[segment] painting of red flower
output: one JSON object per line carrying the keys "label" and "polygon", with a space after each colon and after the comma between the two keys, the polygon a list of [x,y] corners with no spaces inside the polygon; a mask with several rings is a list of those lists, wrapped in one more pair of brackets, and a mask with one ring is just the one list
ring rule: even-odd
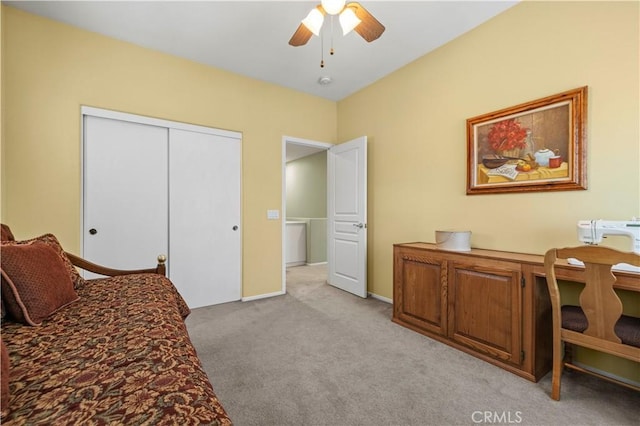
{"label": "painting of red flower", "polygon": [[490,129],[488,135],[488,140],[491,147],[496,151],[512,150],[518,148],[524,148],[527,132],[527,128],[522,128],[520,123],[514,119],[508,119],[495,123]]}

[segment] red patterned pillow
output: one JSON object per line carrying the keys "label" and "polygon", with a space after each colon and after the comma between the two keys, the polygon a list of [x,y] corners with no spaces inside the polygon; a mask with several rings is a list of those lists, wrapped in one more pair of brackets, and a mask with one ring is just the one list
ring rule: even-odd
{"label": "red patterned pillow", "polygon": [[12,232],[8,226],[4,224],[0,224],[0,239],[3,241],[14,241],[15,239],[12,233]]}
{"label": "red patterned pillow", "polygon": [[41,324],[43,320],[61,308],[79,299],[68,272],[58,254],[51,246],[39,241],[35,241],[31,244],[7,245],[2,246],[2,266],[1,270],[2,278],[2,295],[8,313],[17,321],[36,326]]}
{"label": "red patterned pillow", "polygon": [[74,288],[79,288],[85,281],[80,275],[78,271],[66,255],[62,247],[56,237],[52,234],[47,234],[24,241],[2,241],[1,246],[3,251],[5,246],[18,245],[30,244],[37,241],[44,243],[52,247],[61,259],[74,285]]}
{"label": "red patterned pillow", "polygon": [[8,351],[4,343],[0,338],[0,344],[1,348],[0,359],[1,364],[0,379],[1,384],[0,395],[0,406],[3,417],[8,410],[9,402],[9,358]]}

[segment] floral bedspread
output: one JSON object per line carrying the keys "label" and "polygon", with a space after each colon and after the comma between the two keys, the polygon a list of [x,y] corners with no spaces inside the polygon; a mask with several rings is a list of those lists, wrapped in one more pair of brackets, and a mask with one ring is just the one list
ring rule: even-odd
{"label": "floral bedspread", "polygon": [[231,425],[230,421],[215,394],[192,345],[183,320],[189,313],[189,309],[170,281],[163,276],[152,274],[139,274],[86,281],[77,291],[81,299],[56,313],[38,328],[5,321],[2,325],[2,339],[7,346],[10,360],[10,394],[9,411],[2,419],[2,425],[25,424],[111,424],[126,425],[169,424],[173,425],[208,424]]}

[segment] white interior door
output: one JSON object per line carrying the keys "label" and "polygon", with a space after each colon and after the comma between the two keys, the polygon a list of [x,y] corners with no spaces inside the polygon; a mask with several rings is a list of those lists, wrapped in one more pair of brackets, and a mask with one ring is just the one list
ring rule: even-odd
{"label": "white interior door", "polygon": [[[83,186],[83,258],[116,269],[135,269],[155,267],[158,254],[168,254],[168,184],[167,180],[168,158],[168,129],[161,127],[106,118],[84,115],[83,122],[84,139]],[[85,277],[94,278],[99,276],[85,272]]]}
{"label": "white interior door", "polygon": [[328,283],[334,286],[362,297],[367,297],[367,155],[367,138],[364,136],[348,142],[333,146],[328,150],[327,161],[328,229],[327,249],[328,253]]}
{"label": "white interior door", "polygon": [[241,299],[241,263],[240,198],[241,160],[240,139],[197,132],[171,129],[169,148],[170,239],[169,258],[171,262],[170,278],[191,308],[233,301]]}

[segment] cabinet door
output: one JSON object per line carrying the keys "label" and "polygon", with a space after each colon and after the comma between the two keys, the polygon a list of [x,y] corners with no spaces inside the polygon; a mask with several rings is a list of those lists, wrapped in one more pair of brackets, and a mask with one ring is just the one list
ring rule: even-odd
{"label": "cabinet door", "polygon": [[400,253],[396,256],[395,273],[395,289],[396,293],[394,306],[396,318],[403,322],[440,335],[446,335],[447,320],[446,283],[446,262],[431,258],[425,258],[411,254]]}
{"label": "cabinet door", "polygon": [[501,262],[489,264],[476,260],[473,265],[462,262],[450,262],[448,281],[449,293],[449,336],[452,340],[503,361],[518,365],[522,362],[521,336],[522,324],[522,293],[520,265]]}

